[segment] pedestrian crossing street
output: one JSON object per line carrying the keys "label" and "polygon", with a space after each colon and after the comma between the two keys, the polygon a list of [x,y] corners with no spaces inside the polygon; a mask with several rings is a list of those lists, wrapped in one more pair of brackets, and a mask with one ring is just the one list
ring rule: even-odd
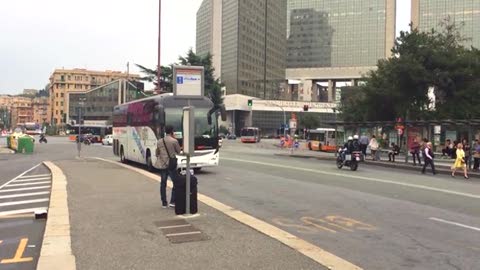
{"label": "pedestrian crossing street", "polygon": [[22,174],[9,181],[0,187],[0,217],[41,212],[46,212],[49,205],[51,185],[51,174],[44,173],[40,174]]}

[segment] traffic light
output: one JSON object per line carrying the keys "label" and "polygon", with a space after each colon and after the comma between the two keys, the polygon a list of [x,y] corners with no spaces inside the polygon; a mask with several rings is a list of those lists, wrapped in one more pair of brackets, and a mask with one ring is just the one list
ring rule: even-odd
{"label": "traffic light", "polygon": [[308,111],[309,107],[308,105],[304,105],[303,107],[303,111]]}
{"label": "traffic light", "polygon": [[247,103],[248,106],[251,107],[252,107],[253,103],[253,100],[251,99],[249,99]]}

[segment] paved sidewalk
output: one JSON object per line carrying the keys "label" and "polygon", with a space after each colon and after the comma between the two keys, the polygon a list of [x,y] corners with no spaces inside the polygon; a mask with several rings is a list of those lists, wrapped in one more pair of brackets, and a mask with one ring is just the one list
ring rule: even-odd
{"label": "paved sidewalk", "polygon": [[[273,239],[255,230],[240,223],[218,211],[199,202],[200,217],[186,220],[201,232],[206,240],[175,244],[170,242],[159,227],[158,222],[176,219],[173,209],[162,209],[159,196],[159,183],[138,173],[113,164],[97,160],[72,160],[55,162],[66,175],[68,184],[68,202],[70,214],[72,249],[76,259],[77,269],[229,269],[327,269],[309,258]],[[198,175],[200,193],[203,178],[208,176]]]}
{"label": "paved sidewalk", "polygon": [[0,154],[11,154],[15,153],[14,151],[6,147],[0,146]]}

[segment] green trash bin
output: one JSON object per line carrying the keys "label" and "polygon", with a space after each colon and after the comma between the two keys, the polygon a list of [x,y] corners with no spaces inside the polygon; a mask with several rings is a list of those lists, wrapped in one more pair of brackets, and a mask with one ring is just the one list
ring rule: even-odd
{"label": "green trash bin", "polygon": [[25,153],[29,154],[33,153],[34,149],[34,145],[33,140],[31,137],[25,136],[23,137],[19,137],[18,140],[18,144],[17,153]]}

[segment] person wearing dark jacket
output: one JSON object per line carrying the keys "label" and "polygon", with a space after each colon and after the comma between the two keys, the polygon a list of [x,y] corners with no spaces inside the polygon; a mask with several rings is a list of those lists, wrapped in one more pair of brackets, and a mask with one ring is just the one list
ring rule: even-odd
{"label": "person wearing dark jacket", "polygon": [[422,174],[425,174],[426,167],[429,165],[431,166],[433,175],[437,174],[436,173],[434,163],[434,154],[432,150],[432,143],[428,141],[427,146],[424,150],[424,163],[422,171]]}
{"label": "person wearing dark jacket", "polygon": [[416,160],[418,160],[418,164],[421,165],[420,154],[420,147],[421,147],[419,143],[418,143],[416,138],[414,138],[411,146],[410,153],[412,154],[414,166],[416,166]]}
{"label": "person wearing dark jacket", "polygon": [[400,150],[399,146],[392,142],[391,145],[391,149],[388,154],[389,160],[391,162],[395,162],[395,156],[399,154]]}

